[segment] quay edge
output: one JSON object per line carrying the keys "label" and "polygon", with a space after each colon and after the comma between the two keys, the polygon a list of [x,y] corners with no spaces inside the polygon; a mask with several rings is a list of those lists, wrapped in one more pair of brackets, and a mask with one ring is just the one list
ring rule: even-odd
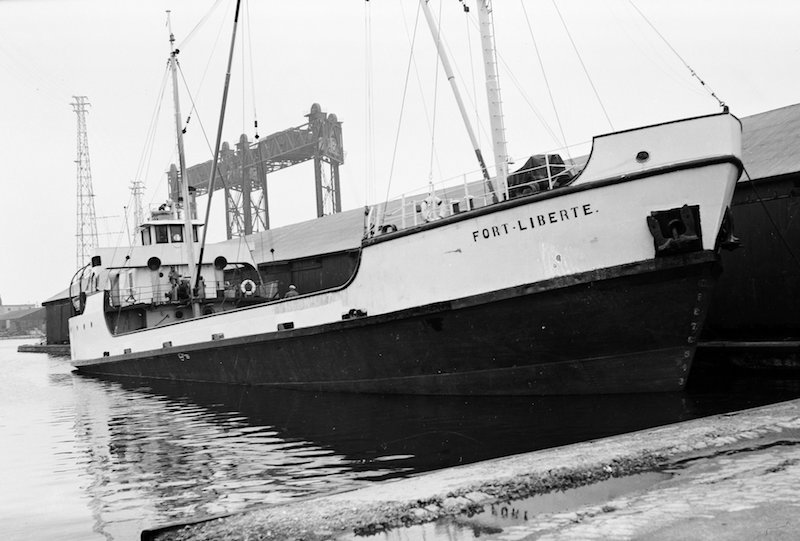
{"label": "quay edge", "polygon": [[[381,483],[366,487],[199,521],[191,524],[175,524],[142,531],[141,540],[282,539],[302,539],[309,541],[335,538],[353,533],[368,534],[431,521],[476,510],[481,506],[594,483],[610,478],[663,469],[687,459],[708,460],[735,449],[751,450],[758,448],[759,438],[776,437],[800,430],[800,399],[767,406],[717,415],[597,440],[491,460]],[[753,529],[753,518],[738,520],[726,518],[731,528]]]}
{"label": "quay edge", "polygon": [[22,344],[17,349],[18,352],[35,353],[46,353],[61,356],[70,356],[70,348],[69,344]]}

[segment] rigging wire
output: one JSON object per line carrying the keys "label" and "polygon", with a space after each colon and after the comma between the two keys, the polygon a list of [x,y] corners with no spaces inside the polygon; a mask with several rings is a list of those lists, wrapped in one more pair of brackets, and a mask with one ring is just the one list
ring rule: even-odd
{"label": "rigging wire", "polygon": [[70,96],[75,93],[58,82],[63,81],[64,77],[58,73],[54,73],[53,67],[49,66],[45,69],[37,65],[39,59],[28,55],[29,49],[17,50],[11,40],[0,41],[0,66],[5,74],[14,74],[13,79],[9,78],[4,79],[4,85],[11,83],[27,83],[29,94],[46,99],[59,108],[64,107],[64,96]]}
{"label": "rigging wire", "polygon": [[[169,73],[168,68],[165,67],[160,86],[160,88],[154,109],[151,116],[146,133],[144,145],[138,161],[134,179],[140,180],[145,184],[147,173],[149,171],[155,146],[156,133],[165,91]],[[134,196],[132,192],[129,196],[128,202],[124,207],[124,212],[122,218],[124,222],[123,231],[120,231],[114,247],[118,247],[122,245],[121,241],[122,233],[128,232],[129,248],[132,249],[134,243],[130,234],[130,211]]]}
{"label": "rigging wire", "polygon": [[550,100],[557,122],[562,142],[569,158],[571,158],[564,131],[552,91],[543,62],[538,45],[533,32],[529,16],[524,4],[523,0],[520,0],[520,4],[522,8],[533,45],[539,64],[542,75]]}
{"label": "rigging wire", "polygon": [[[432,185],[433,171],[433,167],[435,152],[436,121],[438,100],[438,80],[439,66],[438,49],[437,54],[434,71],[434,86],[432,126],[431,135],[431,141],[430,158],[428,176],[429,183]],[[443,2],[440,0],[437,25],[436,48],[442,47],[441,40],[441,30],[442,10]]]}
{"label": "rigging wire", "polygon": [[198,22],[191,31],[190,31],[179,45],[178,48],[181,49],[185,48],[194,36],[197,31],[204,25],[212,14],[218,7],[223,0],[216,0],[215,2],[202,18]]}
{"label": "rigging wire", "polygon": [[[218,30],[210,51],[208,55],[208,59],[205,66],[196,90],[196,94],[200,93],[209,70],[214,53],[217,49],[218,44],[225,24],[224,17],[220,24]],[[198,111],[193,101],[192,103],[192,107],[189,112],[182,131],[186,133],[188,126],[193,114]],[[230,3],[224,14],[226,17],[230,8]],[[184,84],[186,87],[188,93],[188,86],[184,79]],[[180,62],[177,63],[180,72]],[[184,77],[182,71],[180,76]],[[218,0],[219,3],[222,0]]]}
{"label": "rigging wire", "polygon": [[615,30],[618,34],[626,36],[631,43],[632,50],[643,57],[645,61],[661,72],[665,78],[693,94],[706,96],[706,91],[696,85],[696,80],[687,80],[684,67],[677,65],[674,61],[674,55],[663,47],[663,44],[650,28],[646,28],[642,25],[634,25],[627,21],[621,22],[629,14],[629,9],[626,5],[627,11],[624,15],[616,11],[616,4],[608,4],[614,12]]}
{"label": "rigging wire", "polygon": [[374,195],[375,171],[374,140],[374,114],[373,103],[374,99],[373,82],[372,28],[370,2],[366,0],[364,13],[365,67],[365,124],[366,141],[364,190],[365,206],[375,199]]}
{"label": "rigging wire", "polygon": [[249,9],[249,2],[245,1],[245,22],[246,32],[245,34],[249,56],[252,104],[253,108],[254,134],[254,140],[259,141],[257,106],[255,80],[255,72],[253,63],[252,42],[252,35],[250,23],[251,19]]}
{"label": "rigging wire", "polygon": [[[477,87],[475,75],[475,62],[472,49],[472,42],[469,25],[470,21],[470,11],[465,7],[464,12],[465,30],[465,34],[468,46],[471,84],[472,86],[472,105],[474,109],[475,119],[475,123],[479,128],[476,136],[479,147],[482,147],[483,142],[481,138],[481,133],[485,131],[485,127],[481,121],[479,114],[478,106]],[[481,182],[484,197],[490,196],[487,183]],[[458,71],[458,66],[456,63],[456,68]]]}
{"label": "rigging wire", "polygon": [[[197,111],[192,93],[191,92],[182,70],[180,64],[178,64],[178,72],[184,85],[184,88],[192,106],[191,110]],[[197,121],[200,127],[201,132],[204,138],[208,148],[210,154],[211,154],[213,160],[213,150],[211,146],[210,141],[205,130],[199,113],[197,113]]]}
{"label": "rigging wire", "polygon": [[[475,65],[472,48],[472,41],[469,29],[470,18],[469,15],[469,10],[464,9],[465,30],[465,34],[468,46],[470,69],[471,81],[473,97],[472,102],[474,108],[475,118],[475,123],[480,126],[481,126],[478,108],[477,87],[475,75]],[[481,145],[480,137],[478,140],[479,146]],[[480,135],[480,129],[478,132],[478,138]]]}
{"label": "rigging wire", "polygon": [[727,106],[705,82],[666,39],[635,4],[632,0],[628,0],[631,5],[635,10],[662,40],[690,72],[691,76],[697,79],[700,83],[718,103],[723,110],[727,110]]}
{"label": "rigging wire", "polygon": [[[504,76],[508,76],[512,83],[517,89],[523,99],[536,117],[539,122],[553,141],[556,147],[563,145],[544,117],[527,94],[524,87],[516,77],[513,71],[499,51],[496,51],[499,62],[505,70],[503,73]],[[479,24],[471,14],[469,14],[471,23],[474,29],[480,31]],[[478,124],[486,136],[486,129],[482,122]],[[454,68],[458,71],[458,66],[456,63]],[[477,110],[477,99],[475,106]]]}
{"label": "rigging wire", "polygon": [[[414,58],[414,48],[419,20],[419,16],[421,8],[418,3],[417,12],[411,40],[411,48],[409,54],[401,102],[401,104],[394,145],[388,178],[386,193],[384,201],[386,204],[389,200],[389,195],[396,159],[402,123],[405,107],[409,81],[412,64],[415,65]],[[405,23],[405,14],[403,10],[404,25]],[[386,207],[384,204],[384,215],[386,211]]]}
{"label": "rigging wire", "polygon": [[602,101],[592,79],[576,45],[555,0],[551,0],[564,28],[586,76],[597,100],[611,129],[614,130],[614,126]]}
{"label": "rigging wire", "polygon": [[[241,120],[241,134],[246,134],[246,108],[247,102],[246,98],[247,88],[247,70],[245,69],[246,61],[246,48],[244,45],[247,38],[247,25],[242,23],[241,30],[241,41],[242,45],[241,50]],[[244,161],[245,153],[244,147],[242,150],[242,161]],[[245,175],[245,168],[242,166],[242,175]],[[243,0],[244,5],[247,5],[246,0]],[[243,18],[246,10],[243,10]]]}
{"label": "rigging wire", "polygon": [[[418,2],[413,37],[409,32],[407,20],[403,3],[399,2],[400,7],[406,33],[411,48],[410,53],[410,58],[413,62],[414,72],[416,79],[421,101],[427,129],[430,134],[432,128],[431,117],[428,110],[427,101],[424,89],[422,85],[422,79],[419,72],[419,68],[414,53],[415,42],[418,23],[422,6]],[[437,157],[437,165],[438,163],[438,155]]]}
{"label": "rigging wire", "polygon": [[800,268],[800,260],[783,234],[776,224],[763,199],[756,188],[755,183],[744,165],[743,170],[748,180],[748,185],[752,190],[762,207],[774,230],[788,252],[795,264]]}
{"label": "rigging wire", "polygon": [[165,67],[157,99],[146,134],[144,146],[137,166],[135,178],[141,179],[144,171],[148,171],[152,158],[155,142],[155,135],[157,131],[158,123],[169,73],[168,68]]}

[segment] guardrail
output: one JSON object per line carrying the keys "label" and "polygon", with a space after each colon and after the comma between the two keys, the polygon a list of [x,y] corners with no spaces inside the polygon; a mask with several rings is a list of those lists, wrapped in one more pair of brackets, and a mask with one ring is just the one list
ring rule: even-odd
{"label": "guardrail", "polygon": [[[488,190],[489,183],[483,178],[469,180],[467,174],[459,178],[444,180],[438,183],[431,182],[425,187],[401,194],[399,198],[383,203],[370,206],[365,217],[364,238],[370,238],[378,235],[405,229],[478,208],[493,204],[495,195],[502,193],[497,184],[495,176],[489,179],[495,192]],[[544,156],[544,164],[519,170],[509,175],[509,197],[513,198],[558,188],[570,183],[582,168],[582,165],[551,162],[548,156]],[[502,200],[499,194],[497,199]]]}

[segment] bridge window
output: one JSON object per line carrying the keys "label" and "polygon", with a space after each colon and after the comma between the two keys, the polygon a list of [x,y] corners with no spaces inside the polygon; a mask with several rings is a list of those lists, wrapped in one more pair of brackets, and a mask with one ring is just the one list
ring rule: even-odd
{"label": "bridge window", "polygon": [[155,227],[156,239],[156,243],[160,244],[169,242],[169,233],[167,225],[157,225]]}
{"label": "bridge window", "polygon": [[176,243],[183,243],[183,225],[170,225],[170,236],[171,242]]}
{"label": "bridge window", "polygon": [[142,245],[146,246],[151,244],[151,234],[149,226],[148,228],[143,229],[141,232],[142,241]]}

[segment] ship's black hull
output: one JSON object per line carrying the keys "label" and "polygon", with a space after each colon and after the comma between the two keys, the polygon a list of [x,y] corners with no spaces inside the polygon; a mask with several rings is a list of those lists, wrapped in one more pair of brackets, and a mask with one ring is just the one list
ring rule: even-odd
{"label": "ship's black hull", "polygon": [[389,314],[352,319],[311,328],[295,329],[134,354],[115,356],[79,363],[78,370],[85,373],[176,380],[258,385],[318,391],[462,395],[534,395],[589,394],[674,391],[684,388],[717,273],[717,258],[712,252],[702,252],[590,272]]}

